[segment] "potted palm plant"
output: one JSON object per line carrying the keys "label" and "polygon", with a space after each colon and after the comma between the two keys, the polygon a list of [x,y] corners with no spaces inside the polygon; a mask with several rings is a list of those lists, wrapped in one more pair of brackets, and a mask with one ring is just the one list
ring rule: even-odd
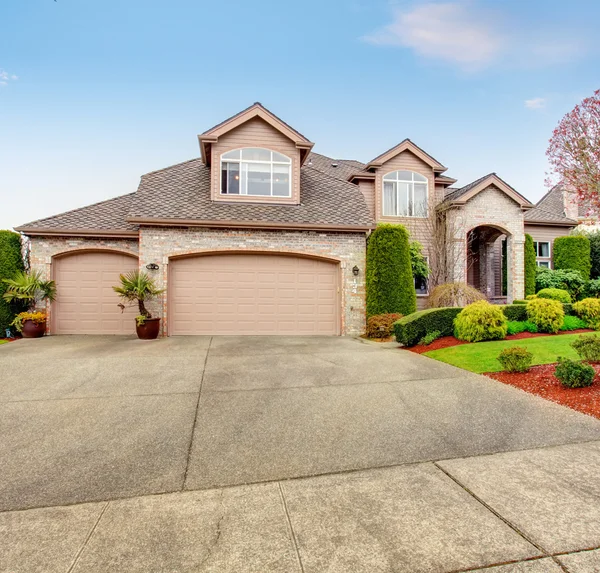
{"label": "potted palm plant", "polygon": [[34,270],[28,274],[21,271],[17,273],[13,279],[2,279],[9,286],[2,297],[8,302],[22,302],[27,305],[28,310],[17,315],[12,324],[25,338],[36,338],[41,337],[45,334],[47,316],[46,312],[37,309],[43,302],[56,300],[56,286],[54,281],[43,280],[42,272]]}
{"label": "potted palm plant", "polygon": [[[136,330],[138,338],[146,340],[157,338],[160,330],[160,318],[154,318],[146,308],[145,303],[165,291],[162,289],[158,289],[153,280],[147,273],[136,270],[124,275],[120,274],[120,286],[113,286],[113,290],[120,296],[123,301],[132,305],[138,304],[139,314],[136,318]],[[125,305],[120,303],[121,310],[125,310]]]}

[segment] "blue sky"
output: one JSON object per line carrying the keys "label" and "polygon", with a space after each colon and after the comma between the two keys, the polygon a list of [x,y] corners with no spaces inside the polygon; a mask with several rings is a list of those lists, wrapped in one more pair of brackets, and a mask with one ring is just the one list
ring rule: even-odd
{"label": "blue sky", "polygon": [[599,44],[595,37],[600,7],[597,1],[516,0],[382,1],[374,0],[236,1],[206,3],[196,0],[3,0],[0,5],[0,229],[136,190],[140,174],[198,156],[197,134],[258,100],[317,144],[314,151],[341,158],[369,160],[408,136],[450,169],[446,172],[464,184],[493,170],[533,201],[544,193],[545,148],[554,126],[579,101],[600,87]]}

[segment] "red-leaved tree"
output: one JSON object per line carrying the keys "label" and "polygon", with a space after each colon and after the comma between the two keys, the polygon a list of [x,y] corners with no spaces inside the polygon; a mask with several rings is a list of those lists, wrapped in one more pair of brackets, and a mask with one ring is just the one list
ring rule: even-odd
{"label": "red-leaved tree", "polygon": [[559,182],[564,185],[568,191],[576,194],[578,203],[598,212],[600,211],[600,89],[590,97],[585,99],[570,112],[564,116],[553,133],[546,152],[551,166],[552,174],[548,181],[549,186]]}

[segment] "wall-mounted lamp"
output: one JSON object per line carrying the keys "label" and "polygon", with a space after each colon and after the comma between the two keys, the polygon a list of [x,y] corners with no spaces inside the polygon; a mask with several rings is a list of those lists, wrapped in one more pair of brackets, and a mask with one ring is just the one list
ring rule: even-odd
{"label": "wall-mounted lamp", "polygon": [[358,276],[359,274],[359,270],[358,266],[355,265],[352,270],[354,276]]}
{"label": "wall-mounted lamp", "polygon": [[146,267],[148,270],[152,270],[154,271],[159,269],[159,265],[155,263],[150,263],[146,265]]}

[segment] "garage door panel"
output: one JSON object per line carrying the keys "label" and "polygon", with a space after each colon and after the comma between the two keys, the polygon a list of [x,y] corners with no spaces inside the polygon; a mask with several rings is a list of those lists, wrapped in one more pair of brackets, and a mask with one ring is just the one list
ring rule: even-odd
{"label": "garage door panel", "polygon": [[176,260],[170,263],[169,294],[170,334],[338,334],[338,265],[324,261],[276,255],[224,254],[211,256],[202,256]]}
{"label": "garage door panel", "polygon": [[120,299],[112,288],[119,283],[119,274],[126,274],[138,268],[137,258],[115,253],[98,252],[94,253],[84,253],[58,258],[53,261],[53,272],[57,287],[57,300],[52,304],[53,331],[58,334],[130,334],[136,331],[134,318],[137,314],[137,307],[127,308],[123,314],[118,306]]}

